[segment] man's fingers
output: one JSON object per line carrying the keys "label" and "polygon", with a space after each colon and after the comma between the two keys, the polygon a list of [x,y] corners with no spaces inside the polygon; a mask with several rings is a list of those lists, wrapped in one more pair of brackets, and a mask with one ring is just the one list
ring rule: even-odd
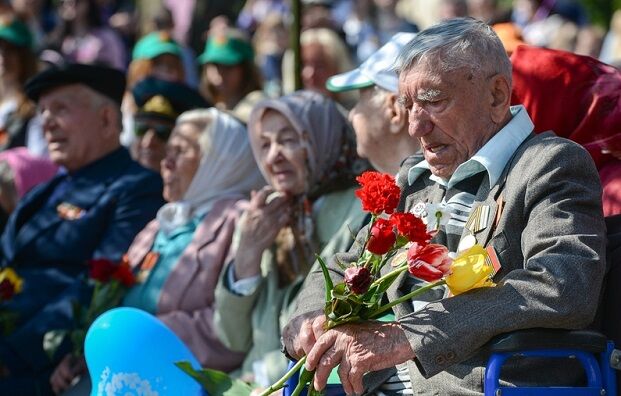
{"label": "man's fingers", "polygon": [[307,355],[307,360],[305,364],[306,369],[310,371],[314,371],[319,363],[322,357],[329,349],[333,347],[338,333],[335,331],[329,331],[316,340],[315,344]]}
{"label": "man's fingers", "polygon": [[328,378],[333,368],[337,366],[340,362],[343,355],[342,351],[336,349],[334,345],[326,351],[321,357],[320,360],[315,369],[314,380],[314,387],[316,390],[320,390],[324,389],[327,383]]}
{"label": "man's fingers", "polygon": [[315,339],[317,339],[322,336],[325,332],[324,326],[325,322],[325,317],[326,316],[322,315],[318,317],[312,322],[312,327]]}
{"label": "man's fingers", "polygon": [[299,336],[299,343],[303,351],[295,351],[298,352],[302,352],[307,355],[312,349],[315,344],[316,340],[311,324],[305,321],[301,328]]}
{"label": "man's fingers", "polygon": [[362,395],[364,391],[364,386],[362,381],[364,373],[358,366],[352,366],[349,371],[349,380],[353,388],[354,393],[358,395]]}
{"label": "man's fingers", "polygon": [[349,361],[346,359],[342,359],[338,370],[338,374],[344,391],[348,396],[354,392],[353,387],[351,384],[349,376],[349,372],[351,368]]}

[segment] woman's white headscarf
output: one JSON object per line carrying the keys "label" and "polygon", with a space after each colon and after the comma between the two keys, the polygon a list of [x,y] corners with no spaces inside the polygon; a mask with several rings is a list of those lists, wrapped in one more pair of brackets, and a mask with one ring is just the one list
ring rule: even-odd
{"label": "woman's white headscarf", "polygon": [[176,125],[188,122],[194,122],[207,125],[199,137],[199,143],[201,151],[201,161],[188,189],[181,201],[168,203],[158,211],[157,218],[163,231],[168,232],[186,224],[195,216],[207,213],[218,200],[237,197],[241,198],[249,196],[250,191],[260,189],[265,183],[254,159],[247,132],[243,124],[228,114],[214,108],[187,111],[177,118]]}

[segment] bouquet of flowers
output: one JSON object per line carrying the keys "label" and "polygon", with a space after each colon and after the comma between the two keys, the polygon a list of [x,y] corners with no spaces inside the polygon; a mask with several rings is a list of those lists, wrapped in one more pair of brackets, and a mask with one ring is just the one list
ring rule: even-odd
{"label": "bouquet of flowers", "polygon": [[[325,330],[331,329],[344,324],[374,320],[385,314],[395,305],[406,302],[430,289],[446,285],[453,296],[475,288],[492,286],[493,269],[485,249],[477,244],[453,259],[445,246],[430,242],[442,221],[443,211],[432,208],[424,212],[434,218],[424,220],[415,214],[396,212],[401,192],[392,176],[370,171],[362,174],[357,179],[361,186],[356,192],[364,210],[371,213],[371,220],[363,244],[362,252],[355,262],[339,264],[344,271],[344,282],[333,284],[326,263],[318,257],[324,275],[325,287]],[[382,305],[383,297],[388,288],[406,271],[411,275],[428,283],[397,299]],[[312,384],[313,374],[304,369],[305,356],[278,381],[263,392],[261,396],[271,394],[284,387],[290,377],[300,371],[300,380],[292,395],[298,395],[307,384]],[[201,378],[201,372],[193,371],[184,364],[182,369],[190,374],[213,394],[213,376]],[[322,394],[310,388],[309,395]],[[203,375],[213,370],[202,370]]]}
{"label": "bouquet of flowers", "polygon": [[[10,301],[14,296],[22,291],[23,287],[23,281],[12,268],[6,267],[0,271],[0,303]],[[13,331],[17,317],[15,313],[3,307],[0,310],[0,334],[7,335]]]}
{"label": "bouquet of flowers", "polygon": [[73,355],[77,357],[82,355],[86,332],[95,319],[100,315],[108,310],[118,306],[127,290],[136,283],[136,279],[125,256],[119,264],[107,259],[93,259],[88,262],[89,268],[89,276],[86,281],[93,289],[90,304],[85,308],[78,301],[73,301],[73,311],[74,325],[71,330],[53,330],[46,333],[44,337],[44,349],[50,357],[54,355],[67,336],[71,342]]}

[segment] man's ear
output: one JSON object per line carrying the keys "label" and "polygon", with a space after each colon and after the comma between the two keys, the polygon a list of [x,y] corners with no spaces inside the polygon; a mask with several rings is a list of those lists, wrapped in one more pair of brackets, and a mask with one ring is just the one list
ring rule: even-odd
{"label": "man's ear", "polygon": [[407,126],[408,120],[407,110],[399,103],[397,95],[391,92],[386,95],[386,108],[389,113],[390,121],[390,133],[397,134],[399,133]]}
{"label": "man's ear", "polygon": [[500,125],[504,121],[510,106],[511,94],[511,89],[510,84],[506,77],[500,74],[493,75],[489,82],[489,87],[491,95],[490,103],[491,117],[493,122]]}
{"label": "man's ear", "polygon": [[111,105],[106,104],[101,106],[99,110],[100,118],[103,132],[106,137],[118,135],[118,113]]}

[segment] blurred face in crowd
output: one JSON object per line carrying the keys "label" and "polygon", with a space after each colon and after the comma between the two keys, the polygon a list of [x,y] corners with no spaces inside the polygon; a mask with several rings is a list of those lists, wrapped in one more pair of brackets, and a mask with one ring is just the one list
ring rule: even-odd
{"label": "blurred face in crowd", "polygon": [[312,43],[303,46],[301,55],[302,59],[302,80],[304,88],[324,94],[326,96],[331,97],[333,94],[326,89],[325,84],[329,77],[338,74],[336,62],[330,57],[321,44],[317,43]]}
{"label": "blurred face in crowd", "polygon": [[167,144],[165,157],[161,163],[161,172],[164,184],[163,196],[169,202],[182,200],[189,187],[199,167],[202,156],[198,140],[201,132],[197,125],[187,122],[176,126]]}
{"label": "blurred face in crowd", "polygon": [[252,139],[252,145],[259,145],[259,149],[254,152],[260,152],[258,162],[268,175],[268,182],[277,191],[294,195],[303,193],[306,188],[307,173],[306,160],[307,155],[300,138],[293,126],[285,116],[275,110],[266,110],[261,118],[257,129],[259,133],[258,139]]}
{"label": "blurred face in crowd", "polygon": [[431,62],[424,62],[400,74],[399,83],[400,100],[409,112],[409,134],[420,141],[421,148],[433,174],[448,180],[458,166],[473,156],[495,132],[491,117],[492,109],[492,92],[490,84],[496,78],[486,78],[466,67],[448,72],[439,71]]}
{"label": "blurred face in crowd", "polygon": [[59,4],[60,4],[58,11],[61,18],[66,21],[83,20],[87,18],[89,7],[88,0],[60,0]]}
{"label": "blurred face in crowd", "polygon": [[354,108],[349,112],[349,119],[354,129],[356,136],[356,144],[358,155],[369,160],[373,163],[378,147],[382,147],[382,140],[390,130],[390,120],[385,105],[386,93],[379,88],[373,86],[359,90],[360,96],[358,101]]}
{"label": "blurred face in crowd", "polygon": [[184,80],[184,72],[182,62],[177,56],[170,54],[162,54],[152,59],[151,76],[161,80],[173,82],[179,82]]}
{"label": "blurred face in crowd", "polygon": [[136,138],[134,142],[134,151],[135,159],[142,165],[159,173],[161,163],[165,156],[166,152],[166,143],[175,124],[158,120],[145,118],[143,119],[136,119],[134,125],[134,133]]}
{"label": "blurred face in crowd", "polygon": [[208,63],[203,68],[203,79],[217,91],[219,96],[225,100],[228,98],[235,98],[240,95],[241,88],[245,77],[244,74],[244,68],[242,64],[234,65],[225,65]]}
{"label": "blurred face in crowd", "polygon": [[4,81],[11,80],[16,81],[18,80],[20,63],[18,53],[15,47],[11,44],[3,40],[0,40],[0,76]]}
{"label": "blurred face in crowd", "polygon": [[[48,143],[48,149],[51,161],[67,168],[70,172],[75,171],[101,157],[108,152],[115,138],[118,146],[119,124],[118,116],[110,106],[105,105],[100,96],[82,84],[73,84],[51,89],[40,96],[38,105],[42,118],[44,135]],[[111,135],[116,133],[116,137]]]}

